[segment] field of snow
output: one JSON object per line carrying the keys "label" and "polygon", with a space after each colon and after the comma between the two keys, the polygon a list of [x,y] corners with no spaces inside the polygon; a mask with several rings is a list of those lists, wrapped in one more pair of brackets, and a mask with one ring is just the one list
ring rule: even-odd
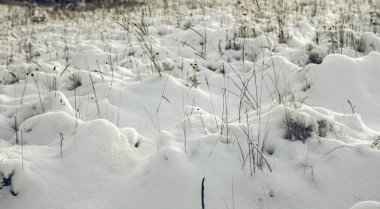
{"label": "field of snow", "polygon": [[199,1],[168,1],[132,6],[79,12],[43,7],[0,6],[0,209],[80,209],[236,209],[380,209],[380,22],[380,1],[362,0],[312,0]]}

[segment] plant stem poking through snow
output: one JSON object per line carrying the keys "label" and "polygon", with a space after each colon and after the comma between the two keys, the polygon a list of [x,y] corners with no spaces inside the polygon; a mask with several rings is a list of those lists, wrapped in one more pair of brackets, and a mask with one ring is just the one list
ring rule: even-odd
{"label": "plant stem poking through snow", "polygon": [[[93,91],[95,97],[97,110],[98,116],[98,118],[102,118],[101,117],[100,109],[97,96],[96,91],[94,84],[94,82],[89,68],[87,66],[88,73],[90,78],[91,84]],[[86,60],[86,65],[88,66],[87,62]]]}
{"label": "plant stem poking through snow", "polygon": [[64,138],[63,133],[60,132],[60,154],[62,157],[63,153],[63,142]]}
{"label": "plant stem poking through snow", "polygon": [[355,110],[356,106],[352,104],[350,100],[348,98],[347,102],[349,103],[352,113],[353,114],[355,114]]}
{"label": "plant stem poking through snow", "polygon": [[204,196],[204,188],[205,178],[203,178],[202,181],[201,194],[202,208],[203,209],[205,209]]}
{"label": "plant stem poking through snow", "polygon": [[[24,169],[24,148],[23,143],[24,145],[23,138],[23,131],[22,130],[20,131],[21,137],[21,162],[22,160],[21,165],[22,163],[22,169]],[[17,133],[16,131],[16,135],[17,137]]]}
{"label": "plant stem poking through snow", "polygon": [[37,90],[39,98],[39,99],[41,106],[43,112],[45,112],[45,111],[42,100],[39,87],[38,82],[33,73],[31,73],[32,78],[33,77]]}

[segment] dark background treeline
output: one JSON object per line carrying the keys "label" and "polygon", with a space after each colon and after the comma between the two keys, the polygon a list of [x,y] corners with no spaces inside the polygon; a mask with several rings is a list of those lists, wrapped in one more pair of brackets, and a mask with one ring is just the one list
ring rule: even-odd
{"label": "dark background treeline", "polygon": [[16,4],[20,5],[24,4],[28,4],[49,5],[63,5],[83,3],[94,5],[102,6],[119,5],[134,4],[138,2],[135,0],[0,0],[0,3],[11,4]]}

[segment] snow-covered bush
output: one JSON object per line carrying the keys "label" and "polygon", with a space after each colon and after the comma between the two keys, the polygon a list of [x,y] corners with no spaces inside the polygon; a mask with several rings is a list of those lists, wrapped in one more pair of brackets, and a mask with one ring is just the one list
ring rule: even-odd
{"label": "snow-covered bush", "polygon": [[356,50],[363,53],[367,54],[372,51],[380,51],[380,38],[378,37],[373,33],[369,32],[364,32],[366,33],[361,34],[357,42]]}
{"label": "snow-covered bush", "polygon": [[308,57],[309,58],[308,63],[319,64],[321,64],[323,60],[324,56],[321,52],[314,50],[312,51],[310,51]]}
{"label": "snow-covered bush", "polygon": [[310,137],[311,137],[313,132],[315,132],[315,128],[313,124],[308,124],[300,118],[287,118],[285,122],[286,126],[286,132],[284,137],[289,140],[292,141],[297,141],[295,140],[301,141],[304,143]]}
{"label": "snow-covered bush", "polygon": [[74,74],[70,74],[67,78],[66,83],[66,88],[69,90],[74,90],[82,85],[81,79],[79,75],[80,74],[72,73]]}

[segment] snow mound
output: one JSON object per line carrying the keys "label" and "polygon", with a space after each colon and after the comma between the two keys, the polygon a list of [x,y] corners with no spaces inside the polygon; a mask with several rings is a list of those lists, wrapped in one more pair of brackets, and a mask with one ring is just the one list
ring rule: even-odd
{"label": "snow mound", "polygon": [[[131,204],[135,207],[146,208],[161,208],[163,209],[168,207],[183,208],[188,208],[195,207],[200,204],[199,198],[197,201],[197,191],[199,191],[200,176],[195,168],[189,160],[184,151],[175,146],[170,145],[160,149],[157,153],[153,154],[143,166],[136,176],[136,185],[140,185],[134,189],[131,199],[136,200]],[[156,201],[145,201],[138,196],[154,196],[158,197]]]}
{"label": "snow mound", "polygon": [[135,141],[137,136],[133,132],[129,132],[129,137],[132,136],[132,140],[128,139],[122,135],[117,127],[108,121],[99,119],[101,120],[95,120],[82,124],[78,129],[74,137],[70,147],[67,148],[67,158],[78,161],[78,165],[84,165],[92,162],[96,162],[92,167],[101,168],[108,167],[114,169],[120,166],[125,166],[124,163],[127,162],[133,152],[133,148],[136,144],[132,144],[128,141]]}
{"label": "snow mound", "polygon": [[9,111],[4,114],[9,118],[16,117],[17,124],[18,126],[22,123],[27,119],[34,116],[41,114],[45,112],[53,112],[62,111],[74,116],[74,110],[64,94],[61,92],[57,91],[55,92],[51,92],[40,98],[31,102],[21,104],[19,107],[13,108]]}
{"label": "snow mound", "polygon": [[[6,208],[15,203],[14,200],[6,198],[10,194],[24,198],[36,200],[31,202],[30,207],[35,208],[40,206],[47,207],[53,207],[57,202],[52,200],[55,195],[63,196],[58,201],[61,206],[57,208],[66,208],[79,207],[78,202],[71,202],[66,205],[61,200],[76,198],[85,196],[90,199],[94,197],[101,198],[100,194],[94,194],[96,189],[108,187],[112,178],[118,179],[127,175],[131,168],[135,165],[139,155],[145,157],[146,148],[143,137],[138,134],[134,128],[126,128],[120,129],[106,120],[94,120],[79,125],[76,133],[71,133],[74,129],[74,119],[64,112],[52,112],[33,117],[24,122],[21,128],[25,131],[32,125],[32,130],[24,134],[26,144],[22,147],[16,148],[0,139],[2,150],[1,154],[0,175],[2,182],[0,189],[0,198],[5,198],[4,204]],[[64,132],[61,144],[57,140],[58,130]],[[46,134],[39,135],[39,131],[45,127]],[[54,118],[60,122],[54,122]],[[82,185],[92,185],[87,187]]]}
{"label": "snow mound", "polygon": [[30,118],[24,121],[19,128],[18,137],[24,145],[47,145],[65,136],[70,136],[74,134],[74,129],[78,122],[75,118],[65,112],[50,112],[38,115]]}
{"label": "snow mound", "polygon": [[366,56],[361,58],[352,58],[342,55],[330,55],[326,57],[321,65],[310,65],[307,70],[306,77],[310,84],[310,90],[305,93],[307,99],[304,101],[309,105],[325,107],[338,112],[347,113],[358,113],[362,116],[364,121],[371,127],[376,129],[380,129],[380,114],[377,110],[378,102],[380,98],[378,80],[380,77],[380,71],[377,69],[380,64],[380,53],[376,52],[372,52]]}
{"label": "snow mound", "polygon": [[364,201],[359,203],[358,203],[351,207],[350,209],[380,209],[380,202],[370,201]]}
{"label": "snow mound", "polygon": [[366,33],[361,34],[358,47],[358,51],[362,52],[366,54],[367,54],[373,51],[380,51],[380,38],[373,33],[369,32],[364,32]]}

